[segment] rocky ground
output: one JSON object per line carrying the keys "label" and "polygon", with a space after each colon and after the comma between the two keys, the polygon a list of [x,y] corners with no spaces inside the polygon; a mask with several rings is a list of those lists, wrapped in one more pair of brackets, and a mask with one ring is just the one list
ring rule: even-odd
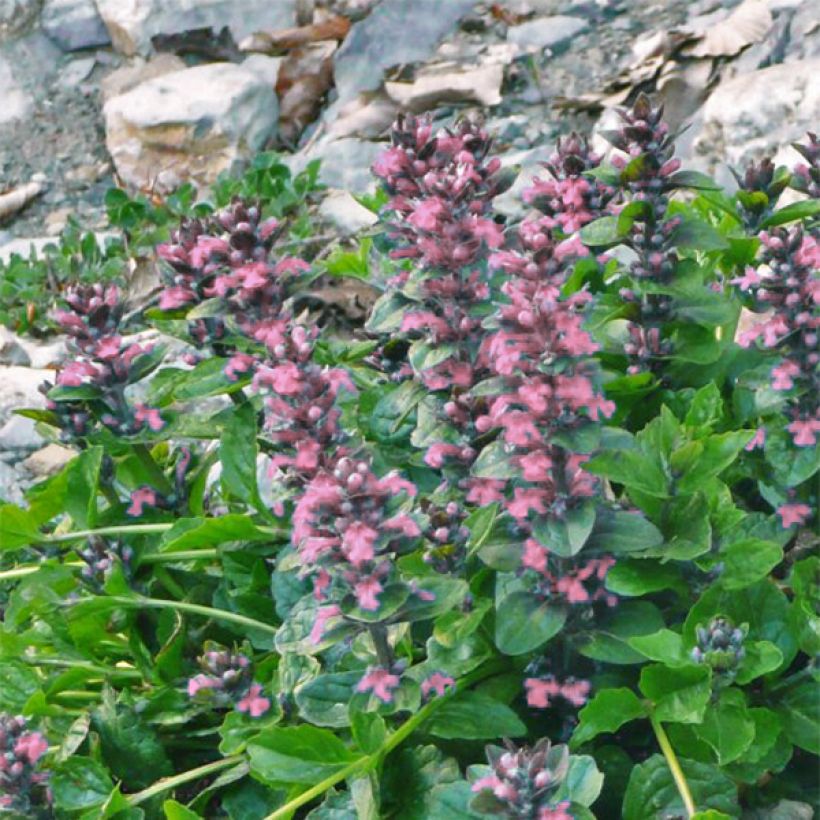
{"label": "rocky ground", "polygon": [[[60,234],[70,214],[86,229],[105,231],[104,192],[113,184],[163,194],[188,179],[204,189],[221,170],[236,167],[263,147],[283,149],[295,170],[314,158],[322,159],[322,181],[332,188],[321,210],[325,218],[347,229],[357,224],[351,203],[338,189],[364,190],[372,185],[368,169],[398,109],[434,110],[443,120],[464,112],[484,115],[507,164],[520,165],[527,180],[560,133],[605,127],[614,107],[641,89],[664,96],[670,119],[687,129],[679,141],[683,159],[731,184],[725,161],[737,165],[769,151],[785,160],[789,142],[816,128],[820,115],[820,15],[813,0],[664,0],[642,3],[625,0],[255,0],[0,0],[0,194],[36,180],[40,195],[0,222],[0,261],[14,251],[27,252],[31,240]],[[13,408],[41,404],[36,388],[60,353],[60,341],[42,345],[4,333],[0,338],[0,496],[16,500],[28,480],[51,469],[66,455],[44,445],[28,420],[11,415]],[[512,215],[519,210],[518,185],[504,197],[501,208]]]}

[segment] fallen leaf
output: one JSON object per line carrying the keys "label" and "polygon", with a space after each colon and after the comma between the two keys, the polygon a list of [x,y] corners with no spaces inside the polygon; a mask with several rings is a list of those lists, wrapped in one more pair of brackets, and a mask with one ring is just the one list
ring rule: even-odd
{"label": "fallen leaf", "polygon": [[464,66],[452,63],[440,63],[424,67],[418,72],[412,82],[385,82],[385,89],[389,97],[403,108],[419,112],[443,103],[472,102],[487,106],[497,105],[502,101],[501,90],[504,74],[504,66],[498,62],[477,66]]}
{"label": "fallen leaf", "polygon": [[323,98],[333,83],[333,66],[332,57],[337,48],[336,41],[325,41],[305,45],[290,52],[280,67],[276,87],[280,105],[279,130],[280,137],[286,142],[295,143],[306,126],[315,120],[319,113]]}
{"label": "fallen leaf", "polygon": [[351,25],[347,18],[336,15],[319,22],[303,26],[272,31],[260,31],[252,34],[240,42],[239,50],[245,52],[275,53],[300,47],[312,43],[332,40],[341,41],[346,37]]}
{"label": "fallen leaf", "polygon": [[194,55],[213,61],[238,61],[242,56],[227,25],[221,29],[217,35],[211,27],[194,29],[172,34],[158,34],[151,38],[152,45],[158,53],[166,53]]}
{"label": "fallen leaf", "polygon": [[766,0],[745,0],[728,17],[709,27],[700,35],[699,41],[682,47],[679,53],[692,57],[729,57],[737,55],[746,47],[762,40],[771,28],[773,19]]}

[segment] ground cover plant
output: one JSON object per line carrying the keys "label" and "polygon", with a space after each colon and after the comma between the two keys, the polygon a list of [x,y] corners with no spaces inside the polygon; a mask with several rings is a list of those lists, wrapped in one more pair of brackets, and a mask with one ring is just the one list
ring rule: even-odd
{"label": "ground cover plant", "polygon": [[[662,112],[640,96],[607,138],[617,150],[605,163],[579,135],[565,136],[524,198],[534,212],[511,224],[493,211],[493,200],[512,183],[480,124],[464,121],[436,131],[426,118],[400,117],[377,163],[379,227],[356,252],[308,263],[289,239],[292,223],[257,191],[233,190],[229,201],[191,211],[156,249],[165,284],[154,304],[132,316],[117,285],[96,281],[69,287],[53,321],[69,335],[72,355],[47,386],[48,410],[25,412],[79,453],[63,471],[30,491],[26,508],[0,507],[0,812],[23,817],[309,818],[706,818],[810,816],[816,802],[820,561],[817,557],[818,313],[820,146],[812,134],[797,148],[806,161],[791,170],[763,162],[738,171],[738,191],[730,196],[703,174],[680,169]],[[297,298],[318,273],[347,266],[383,291],[363,328],[351,335],[316,326]]]}

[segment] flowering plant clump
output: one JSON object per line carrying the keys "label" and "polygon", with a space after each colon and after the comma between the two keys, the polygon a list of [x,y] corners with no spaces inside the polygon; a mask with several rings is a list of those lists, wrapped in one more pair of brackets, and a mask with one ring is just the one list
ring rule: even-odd
{"label": "flowering plant clump", "polygon": [[[764,158],[737,173],[739,189],[730,195],[706,175],[681,169],[661,109],[639,95],[599,155],[576,133],[562,138],[522,200],[532,210],[519,220],[497,214],[493,200],[511,184],[484,126],[468,119],[438,129],[429,117],[400,117],[373,171],[382,192],[367,199],[379,222],[354,253],[294,256],[315,246],[297,208],[315,188],[266,156],[241,181],[221,180],[213,204],[178,200],[181,220],[155,250],[164,285],[153,303],[137,310],[118,287],[95,283],[68,288],[55,318],[72,353],[46,386],[47,409],[20,411],[76,454],[62,470],[28,490],[24,505],[0,504],[0,711],[24,716],[0,718],[0,814],[31,817],[230,818],[273,820],[286,817],[615,819],[810,815],[816,778],[820,576],[816,549],[818,450],[818,147],[814,135],[797,146],[802,162],[791,170]],[[361,328],[322,326],[299,308],[316,273],[340,274],[348,263],[382,292]],[[122,193],[120,220],[134,204]]]}

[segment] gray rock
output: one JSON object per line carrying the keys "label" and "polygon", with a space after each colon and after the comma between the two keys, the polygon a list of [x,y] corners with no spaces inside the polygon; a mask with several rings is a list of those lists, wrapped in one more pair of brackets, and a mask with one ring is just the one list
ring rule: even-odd
{"label": "gray rock", "polygon": [[357,202],[355,198],[347,191],[334,189],[328,191],[319,208],[319,214],[330,223],[344,236],[352,235],[373,225],[378,221],[377,215]]}
{"label": "gray rock", "polygon": [[67,88],[75,88],[90,75],[94,68],[97,60],[92,56],[72,60],[61,70],[58,82],[61,86]]}
{"label": "gray rock", "polygon": [[370,142],[354,138],[320,140],[308,150],[287,156],[283,160],[290,168],[293,174],[302,171],[310,161],[318,158],[321,162],[319,180],[329,187],[342,189],[357,193],[373,190],[376,182],[369,169],[378,155],[386,146],[382,143]]}
{"label": "gray rock", "polygon": [[0,54],[0,98],[2,102],[0,109],[0,125],[9,124],[23,119],[31,112],[34,102],[32,98],[20,85],[17,81],[9,62]]}
{"label": "gray rock", "polygon": [[40,0],[0,0],[0,41],[7,37],[12,37],[26,30],[35,19],[39,10]]}
{"label": "gray rock", "polygon": [[44,31],[65,51],[69,51],[106,45],[110,44],[110,36],[93,0],[45,0],[41,16],[41,24]]}
{"label": "gray rock", "polygon": [[4,327],[0,326],[0,364],[5,365],[17,365],[27,367],[31,365],[31,361],[29,356],[21,339],[11,331]]}
{"label": "gray rock", "polygon": [[211,27],[217,32],[224,26],[228,27],[237,41],[258,30],[287,28],[296,24],[296,0],[179,0],[127,0],[96,0],[99,12],[108,30],[115,48],[126,55],[147,54],[151,49],[151,38],[158,34],[173,34],[196,28]]}
{"label": "gray rock", "polygon": [[460,18],[472,9],[476,0],[412,0],[382,0],[365,19],[354,24],[334,59],[335,83],[340,102],[344,103],[356,96],[359,92],[378,88],[382,81],[384,70],[390,66],[427,60],[432,55],[438,42],[455,28]]}
{"label": "gray rock", "polygon": [[13,410],[25,408],[43,408],[45,404],[45,397],[37,390],[44,381],[54,381],[54,370],[40,369],[18,366],[0,366],[0,424],[4,424],[11,416]]}
{"label": "gray rock", "polygon": [[160,76],[185,69],[187,65],[180,57],[169,53],[160,53],[147,60],[137,56],[128,64],[116,69],[102,79],[101,88],[103,103],[136,87],[142,83]]}
{"label": "gray rock", "polygon": [[17,415],[13,415],[0,429],[0,451],[34,450],[44,445],[44,439],[35,429],[36,422],[32,419]]}
{"label": "gray rock", "polygon": [[285,59],[284,57],[276,57],[260,54],[252,54],[242,61],[241,67],[255,74],[275,88],[278,77],[280,68]]}
{"label": "gray rock", "polygon": [[257,75],[231,63],[214,63],[170,73],[141,84],[128,92],[110,99],[104,106],[107,146],[120,177],[133,187],[150,187],[167,193],[186,180],[198,185],[211,185],[220,172],[232,169],[255,154],[275,132],[278,115],[276,95],[270,85]]}
{"label": "gray rock", "polygon": [[537,18],[509,28],[507,32],[507,40],[525,51],[532,50],[540,51],[546,48],[557,48],[584,30],[589,26],[583,18],[561,15],[554,16]]}
{"label": "gray rock", "polygon": [[772,151],[785,144],[802,138],[808,130],[814,130],[820,116],[820,56],[811,59],[773,66],[736,77],[719,85],[707,100],[703,108],[703,129],[695,139],[694,146],[697,153],[723,157],[730,165],[738,166]]}
{"label": "gray rock", "polygon": [[22,462],[22,466],[32,475],[38,477],[46,477],[54,474],[64,467],[76,454],[73,450],[54,443],[50,443],[41,449],[31,454]]}
{"label": "gray rock", "polygon": [[0,501],[19,505],[23,503],[24,499],[21,478],[17,472],[12,466],[0,461]]}

